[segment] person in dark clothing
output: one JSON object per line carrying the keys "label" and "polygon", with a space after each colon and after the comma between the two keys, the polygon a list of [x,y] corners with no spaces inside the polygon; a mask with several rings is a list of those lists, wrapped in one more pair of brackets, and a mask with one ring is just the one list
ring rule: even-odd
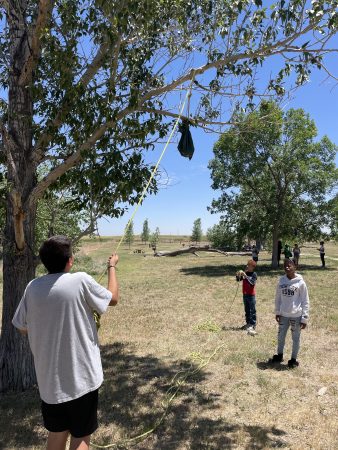
{"label": "person in dark clothing", "polygon": [[317,250],[320,252],[320,256],[323,269],[324,267],[325,269],[325,254],[324,241],[321,241],[320,244],[320,248]]}
{"label": "person in dark clothing", "polygon": [[283,255],[284,253],[285,259],[291,259],[292,257],[292,252],[290,247],[289,244],[285,243],[283,253],[282,251]]}
{"label": "person in dark clothing", "polygon": [[293,253],[293,260],[295,264],[296,270],[298,270],[300,254],[301,253],[300,248],[298,245],[299,244],[294,244]]}
{"label": "person in dark clothing", "polygon": [[258,249],[255,244],[254,246],[253,244],[252,249],[252,260],[257,263],[258,261],[259,250]]}

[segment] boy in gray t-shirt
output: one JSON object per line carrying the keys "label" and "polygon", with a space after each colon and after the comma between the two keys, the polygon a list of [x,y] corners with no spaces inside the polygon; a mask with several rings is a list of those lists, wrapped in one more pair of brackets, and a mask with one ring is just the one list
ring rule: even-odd
{"label": "boy in gray t-shirt", "polygon": [[54,236],[43,243],[39,252],[41,260],[49,272],[47,275],[32,280],[27,286],[12,322],[23,334],[27,334],[33,355],[40,396],[42,401],[42,413],[45,426],[49,432],[47,448],[65,448],[69,432],[71,436],[71,448],[76,448],[81,444],[84,449],[89,448],[90,436],[97,428],[97,411],[98,389],[102,383],[103,376],[97,331],[93,315],[94,310],[101,314],[105,312],[108,306],[116,305],[118,300],[118,286],[115,268],[119,258],[115,253],[108,259],[108,286],[107,290],[85,272],[69,273],[74,261],[71,242],[66,236]]}

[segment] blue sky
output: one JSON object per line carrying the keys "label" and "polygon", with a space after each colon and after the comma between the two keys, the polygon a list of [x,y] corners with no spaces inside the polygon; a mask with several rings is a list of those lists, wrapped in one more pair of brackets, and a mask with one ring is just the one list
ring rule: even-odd
{"label": "blue sky", "polygon": [[[206,210],[213,198],[217,197],[217,193],[211,189],[211,183],[210,174],[207,168],[208,163],[213,156],[212,148],[220,135],[216,134],[206,133],[199,129],[191,128],[195,149],[194,156],[190,161],[180,155],[177,149],[178,136],[176,135],[164,154],[160,167],[165,169],[170,180],[170,185],[160,189],[157,195],[147,197],[137,210],[134,217],[134,234],[141,233],[144,220],[148,219],[150,230],[154,231],[157,226],[161,234],[190,235],[192,230],[194,220],[201,217],[203,233],[219,221],[219,215],[211,214]],[[315,122],[318,129],[318,136],[321,137],[326,134],[334,143],[338,144],[338,82],[332,79],[327,79],[324,72],[316,72],[310,82],[296,91],[293,99],[286,104],[286,108],[303,108]],[[99,224],[99,231],[101,235],[121,235],[135,208],[130,208],[129,212],[118,219],[100,219]],[[164,143],[146,158],[155,165],[164,147]]]}

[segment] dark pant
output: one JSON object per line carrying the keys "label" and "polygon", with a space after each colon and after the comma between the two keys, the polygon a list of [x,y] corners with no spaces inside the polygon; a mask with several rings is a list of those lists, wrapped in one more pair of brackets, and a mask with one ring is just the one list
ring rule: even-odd
{"label": "dark pant", "polygon": [[80,438],[92,434],[98,427],[97,417],[98,397],[98,388],[94,391],[90,392],[79,398],[62,403],[54,404],[48,404],[43,401],[41,403],[41,407],[45,429],[51,432],[62,432],[68,430],[73,437]]}
{"label": "dark pant", "polygon": [[322,266],[325,267],[325,253],[320,253],[321,263],[322,261]]}
{"label": "dark pant", "polygon": [[256,304],[255,295],[243,294],[243,298],[245,314],[246,323],[251,326],[255,327],[256,325]]}

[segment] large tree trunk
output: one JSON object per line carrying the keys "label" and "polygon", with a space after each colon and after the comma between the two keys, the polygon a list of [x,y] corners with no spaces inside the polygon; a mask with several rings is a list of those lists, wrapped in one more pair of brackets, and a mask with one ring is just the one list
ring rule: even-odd
{"label": "large tree trunk", "polygon": [[29,201],[32,190],[36,182],[36,167],[32,155],[32,127],[33,111],[30,85],[20,85],[20,76],[30,51],[28,31],[24,16],[27,7],[26,0],[17,0],[10,5],[8,19],[10,39],[10,62],[8,128],[8,135],[4,143],[8,170],[7,176],[8,184],[6,219],[3,247],[3,314],[0,344],[0,391],[25,389],[35,384],[35,374],[33,360],[26,337],[21,336],[11,323],[14,313],[28,282],[33,278],[35,273],[34,242],[36,208],[35,204]]}
{"label": "large tree trunk", "polygon": [[27,283],[34,277],[35,269],[34,255],[28,245],[25,245],[24,250],[19,251],[14,243],[13,224],[8,223],[6,229],[5,234],[3,268],[3,309],[2,326],[0,342],[0,392],[11,390],[19,391],[31,387],[36,381],[33,360],[29,347],[27,337],[20,334],[14,327],[11,322],[17,306],[21,298]]}

